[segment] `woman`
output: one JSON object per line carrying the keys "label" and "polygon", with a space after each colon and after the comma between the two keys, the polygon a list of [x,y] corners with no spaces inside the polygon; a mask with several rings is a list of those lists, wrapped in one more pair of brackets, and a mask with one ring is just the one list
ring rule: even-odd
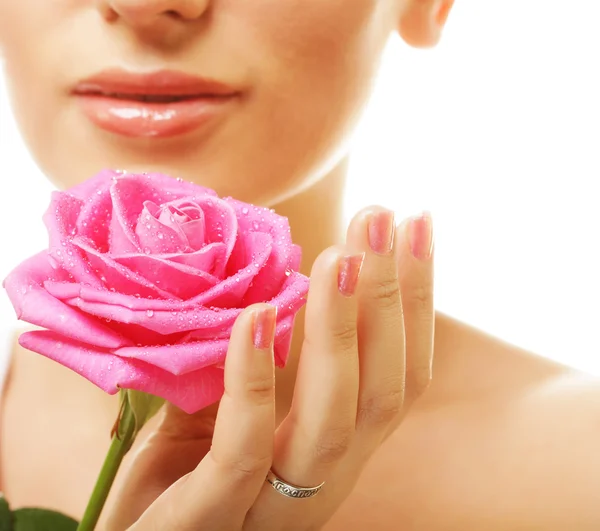
{"label": "woman", "polygon": [[[277,375],[276,397],[273,388],[269,308],[260,305],[243,314],[236,325],[227,359],[225,396],[218,412],[216,405],[190,417],[170,407],[147,427],[148,438],[140,437],[121,476],[119,497],[113,494],[103,521],[103,529],[286,529],[518,530],[599,529],[600,460],[596,451],[600,410],[600,384],[588,377],[493,338],[433,310],[431,218],[427,215],[395,225],[390,212],[378,206],[363,210],[351,222],[344,245],[341,206],[349,134],[368,97],[381,53],[394,30],[412,46],[435,46],[452,5],[452,0],[330,0],[326,2],[194,0],[101,0],[90,2],[30,0],[18,3],[0,0],[0,39],[17,119],[34,157],[52,181],[65,188],[105,167],[160,171],[189,179],[244,201],[271,206],[290,219],[295,241],[304,248],[304,266],[312,281],[305,317],[298,320],[290,364]],[[13,505],[46,505],[80,517],[108,445],[104,437],[114,420],[115,400],[48,360],[15,347],[2,416],[2,488]],[[279,479],[293,493],[294,485],[308,488],[309,499],[292,498],[273,488]],[[252,312],[262,312],[257,336]]]}

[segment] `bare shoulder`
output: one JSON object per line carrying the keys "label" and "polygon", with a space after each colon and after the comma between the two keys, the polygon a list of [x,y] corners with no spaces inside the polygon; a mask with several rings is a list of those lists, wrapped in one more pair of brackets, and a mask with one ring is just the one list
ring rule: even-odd
{"label": "bare shoulder", "polygon": [[600,438],[600,380],[554,363],[442,315],[436,331],[436,358],[433,384],[428,392],[413,408],[403,423],[370,462],[351,498],[332,523],[332,530],[341,529],[342,519],[358,528],[440,531],[482,529],[489,531],[554,530],[576,529],[582,531],[600,529],[600,453],[597,449]]}

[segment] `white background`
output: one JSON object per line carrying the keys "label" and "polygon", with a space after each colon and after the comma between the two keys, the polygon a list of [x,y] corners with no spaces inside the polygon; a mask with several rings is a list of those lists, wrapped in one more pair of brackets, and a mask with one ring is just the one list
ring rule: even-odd
{"label": "white background", "polygon": [[[358,132],[347,202],[349,215],[368,203],[381,203],[395,209],[401,217],[426,209],[432,210],[436,233],[436,307],[512,343],[600,375],[600,280],[598,182],[600,175],[600,4],[599,0],[457,0],[442,41],[435,50],[412,50],[396,39],[390,44],[374,99]],[[0,93],[0,275],[2,279],[17,262],[44,247],[46,240],[40,217],[48,204],[50,187],[30,160],[16,130],[2,89]],[[3,295],[0,304],[0,327],[5,336],[14,324],[12,309]]]}

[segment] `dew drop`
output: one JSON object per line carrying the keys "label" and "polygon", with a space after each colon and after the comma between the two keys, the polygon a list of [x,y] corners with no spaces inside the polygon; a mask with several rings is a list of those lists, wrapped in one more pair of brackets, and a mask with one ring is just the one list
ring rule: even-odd
{"label": "dew drop", "polygon": [[154,313],[154,311],[152,310],[147,310],[146,314],[149,318],[153,317]]}
{"label": "dew drop", "polygon": [[242,212],[244,215],[248,215],[249,211],[250,210],[246,207],[245,206],[242,210]]}

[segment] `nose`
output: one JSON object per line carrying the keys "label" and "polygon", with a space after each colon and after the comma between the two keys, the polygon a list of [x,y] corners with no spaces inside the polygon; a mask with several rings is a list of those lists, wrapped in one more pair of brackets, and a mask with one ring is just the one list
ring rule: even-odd
{"label": "nose", "polygon": [[209,7],[210,0],[110,0],[103,2],[103,11],[108,17],[121,18],[131,25],[140,26],[144,26],[151,25],[155,20],[166,16],[177,18],[184,20],[192,20],[200,18]]}

